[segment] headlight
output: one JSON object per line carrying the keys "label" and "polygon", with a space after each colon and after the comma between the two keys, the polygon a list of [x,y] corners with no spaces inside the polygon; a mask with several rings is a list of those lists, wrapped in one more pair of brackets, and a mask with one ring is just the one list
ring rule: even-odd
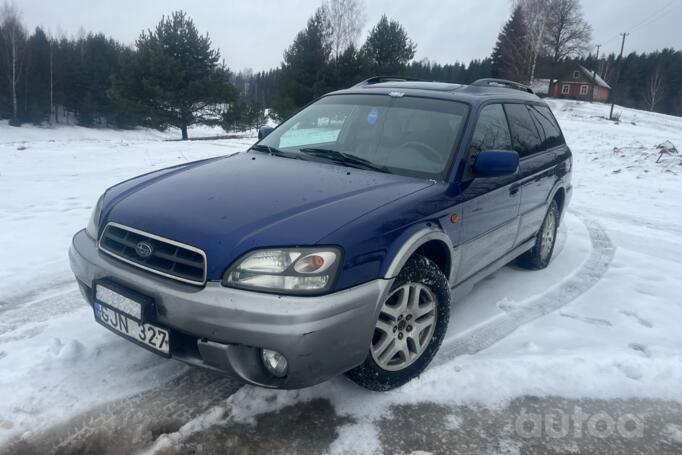
{"label": "headlight", "polygon": [[317,248],[301,248],[269,249],[257,250],[242,257],[226,273],[223,280],[223,285],[232,287],[290,294],[322,294],[331,287],[339,267],[341,256],[339,249],[330,247],[321,247]]}
{"label": "headlight", "polygon": [[86,233],[94,239],[97,240],[98,236],[98,228],[99,224],[102,205],[103,194],[98,200],[92,212],[88,223],[86,229]]}

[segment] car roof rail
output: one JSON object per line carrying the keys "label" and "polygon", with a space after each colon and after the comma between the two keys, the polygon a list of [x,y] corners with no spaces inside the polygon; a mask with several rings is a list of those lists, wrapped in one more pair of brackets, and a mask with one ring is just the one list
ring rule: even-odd
{"label": "car roof rail", "polygon": [[491,78],[483,78],[475,81],[470,85],[475,86],[484,86],[501,87],[513,89],[523,91],[532,94],[535,92],[528,86],[517,82],[503,79]]}
{"label": "car roof rail", "polygon": [[425,82],[424,80],[416,78],[401,76],[374,76],[360,82],[353,87],[357,87],[387,82]]}

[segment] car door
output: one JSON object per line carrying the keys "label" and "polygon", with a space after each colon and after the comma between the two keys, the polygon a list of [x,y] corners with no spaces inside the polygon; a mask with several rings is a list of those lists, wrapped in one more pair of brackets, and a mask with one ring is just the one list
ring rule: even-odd
{"label": "car door", "polygon": [[456,284],[468,278],[504,255],[512,249],[517,235],[520,198],[515,175],[495,177],[477,177],[471,172],[471,168],[479,152],[483,150],[512,150],[511,137],[502,104],[487,104],[481,109],[470,144],[462,188],[462,223],[459,240],[460,265],[455,280]]}
{"label": "car door", "polygon": [[520,187],[519,230],[515,245],[519,245],[535,236],[542,224],[548,208],[548,198],[556,180],[557,146],[563,142],[560,131],[557,127],[552,125],[549,119],[553,119],[548,108],[534,105],[518,104],[506,104],[505,108],[509,121],[512,137],[513,148],[520,153],[519,178]]}

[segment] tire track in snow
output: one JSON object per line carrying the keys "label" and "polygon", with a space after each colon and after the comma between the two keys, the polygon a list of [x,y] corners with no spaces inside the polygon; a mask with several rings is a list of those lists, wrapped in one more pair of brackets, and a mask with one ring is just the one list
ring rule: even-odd
{"label": "tire track in snow", "polygon": [[[615,247],[605,231],[597,221],[583,216],[578,216],[586,227],[591,245],[591,251],[583,264],[573,271],[572,275],[549,290],[528,300],[525,305],[492,320],[479,328],[445,342],[435,360],[433,365],[452,361],[454,357],[467,354],[475,354],[501,340],[522,326],[544,315],[556,311],[579,297],[600,281],[607,271],[615,253]],[[187,446],[180,444],[173,453],[189,452],[195,447],[210,448],[212,443],[202,436],[202,432],[214,431],[210,427],[188,437],[192,443]],[[325,418],[318,415],[313,415],[308,418],[315,419]],[[187,436],[183,436],[179,442],[185,441]],[[558,243],[557,247],[566,246]],[[153,453],[165,453],[162,451]]]}
{"label": "tire track in snow", "polygon": [[[161,434],[173,432],[189,420],[208,412],[242,387],[238,381],[205,370],[191,369],[186,373],[174,380],[137,395],[99,406],[44,430],[32,434],[30,438],[17,438],[6,447],[0,450],[0,454],[35,454],[48,452],[67,453],[77,452],[126,453],[148,446]],[[596,220],[578,215],[587,228],[592,248],[586,261],[567,279],[548,291],[529,300],[525,305],[495,318],[485,325],[450,340],[446,339],[433,365],[445,363],[457,356],[476,353],[493,345],[524,325],[538,318],[561,308],[585,293],[604,276],[614,256],[615,248],[605,231]]]}
{"label": "tire track in snow", "polygon": [[101,405],[49,427],[17,436],[4,447],[0,447],[0,455],[39,455],[51,453],[56,454],[95,454],[124,455],[134,453],[154,442],[159,435],[176,431],[185,423],[217,406],[240,388],[242,384],[238,381],[207,370],[189,369],[186,373],[151,390]]}
{"label": "tire track in snow", "polygon": [[25,331],[34,327],[39,324],[48,322],[49,320],[86,307],[87,305],[74,282],[70,282],[62,285],[56,286],[54,290],[50,290],[30,296],[28,300],[8,304],[0,313],[0,344],[11,339],[16,339],[17,335],[13,335],[12,332]]}
{"label": "tire track in snow", "polygon": [[458,356],[477,353],[493,345],[524,325],[528,324],[538,318],[558,310],[579,297],[600,281],[607,271],[615,253],[615,247],[603,227],[596,220],[570,211],[574,215],[578,216],[585,225],[588,231],[592,248],[589,257],[583,264],[572,276],[549,291],[531,299],[524,305],[497,317],[478,328],[451,339],[446,339],[437,356],[432,365],[445,363]]}
{"label": "tire track in snow", "polygon": [[576,211],[587,212],[594,216],[634,225],[653,230],[682,236],[682,227],[678,224],[668,222],[664,220],[658,220],[653,221],[645,217],[635,215],[631,215],[601,208],[582,206],[573,208]]}

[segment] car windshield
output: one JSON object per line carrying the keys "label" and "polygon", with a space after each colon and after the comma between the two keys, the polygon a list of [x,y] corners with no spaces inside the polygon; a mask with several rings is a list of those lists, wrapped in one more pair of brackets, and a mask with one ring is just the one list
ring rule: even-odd
{"label": "car windshield", "polygon": [[360,167],[399,174],[431,178],[443,178],[447,172],[468,114],[468,106],[462,103],[451,101],[410,97],[394,97],[383,95],[332,95],[321,99],[293,116],[260,142],[256,148],[264,151],[294,153],[304,159],[320,159],[355,167]]}

